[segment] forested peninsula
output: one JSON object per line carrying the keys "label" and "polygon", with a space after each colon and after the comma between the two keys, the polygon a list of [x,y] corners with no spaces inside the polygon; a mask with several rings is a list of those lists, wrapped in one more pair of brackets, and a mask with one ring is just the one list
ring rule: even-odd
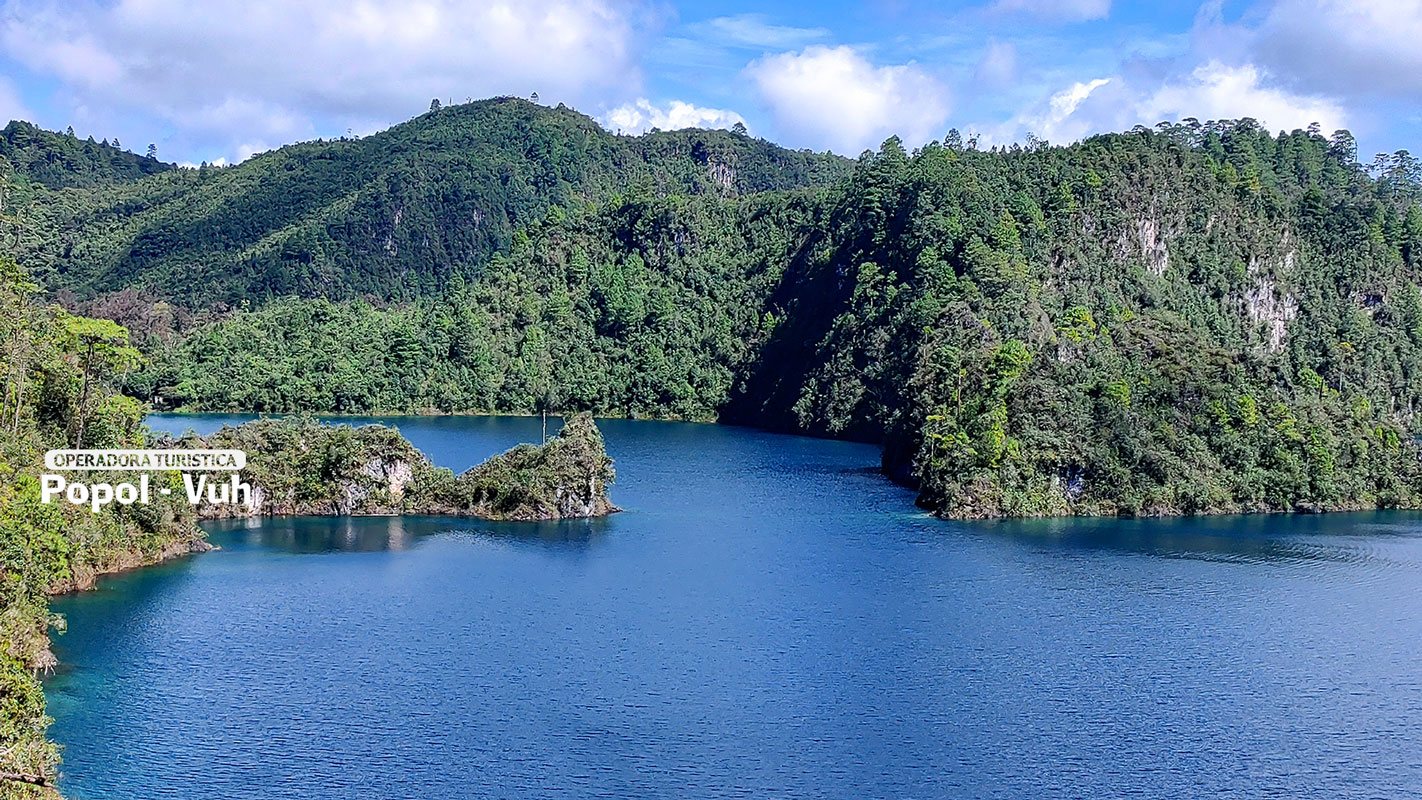
{"label": "forested peninsula", "polygon": [[17,207],[28,223],[18,231],[18,253],[51,295],[73,310],[122,322],[145,357],[123,390],[160,408],[262,412],[534,412],[551,409],[619,416],[718,420],[883,443],[885,472],[919,489],[921,504],[944,516],[1215,513],[1413,506],[1419,502],[1417,401],[1422,390],[1422,219],[1417,162],[1405,151],[1360,165],[1351,135],[1314,129],[1272,134],[1253,120],[1169,123],[1056,147],[1040,141],[985,150],[955,132],[910,154],[896,138],[856,159],[780,148],[739,131],[681,131],[615,137],[575,111],[501,98],[441,108],[371,137],[287,146],[232,167],[184,169],[14,122],[0,138]]}
{"label": "forested peninsula", "polygon": [[[460,475],[435,466],[392,427],[325,425],[306,419],[260,419],[203,437],[155,438],[144,427],[145,405],[119,391],[124,374],[143,360],[124,329],[111,321],[76,316],[36,297],[38,287],[12,262],[0,258],[0,320],[5,358],[0,410],[0,706],[0,797],[57,797],[53,789],[59,753],[46,736],[49,723],[38,677],[55,666],[47,633],[64,622],[47,611],[50,595],[91,587],[97,576],[210,549],[196,522],[205,517],[292,514],[349,515],[419,513],[516,520],[601,516],[616,511],[606,496],[614,474],[601,436],[589,414],[572,417],[558,434],[539,445],[520,445]],[[147,502],[107,505],[97,511],[64,501],[40,502],[44,452],[57,448],[141,448],[146,446],[238,448],[247,451],[248,465],[240,474],[253,493],[251,506],[236,502],[189,504],[178,472],[156,472]],[[87,483],[132,481],[135,473],[86,473]]]}

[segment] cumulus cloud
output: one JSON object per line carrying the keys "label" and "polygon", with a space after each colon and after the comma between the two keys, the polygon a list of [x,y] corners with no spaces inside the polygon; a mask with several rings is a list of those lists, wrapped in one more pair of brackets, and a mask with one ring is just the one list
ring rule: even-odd
{"label": "cumulus cloud", "polygon": [[849,46],[828,47],[816,45],[802,50],[766,56],[749,64],[744,72],[770,111],[782,135],[794,142],[851,154],[874,148],[891,135],[898,134],[909,147],[924,143],[940,134],[948,114],[948,96],[940,83],[916,64],[875,66],[858,50]]}
{"label": "cumulus cloud", "polygon": [[1253,34],[1253,49],[1258,60],[1292,87],[1331,92],[1342,97],[1368,97],[1389,96],[1411,100],[1422,99],[1422,21],[1422,0],[1277,0]]}
{"label": "cumulus cloud", "polygon": [[[672,26],[675,37],[655,35],[675,14],[663,0],[242,0],[0,0],[0,50],[51,125],[123,140],[136,148],[155,139],[166,158],[239,160],[256,151],[299,139],[375,131],[425,110],[429,101],[538,92],[543,101],[605,111],[599,121],[621,130],[733,125],[746,112],[763,132],[787,144],[855,153],[897,133],[910,147],[941,135],[949,124],[950,86],[961,86],[957,105],[972,104],[978,126],[957,118],[952,123],[994,142],[1020,140],[1029,130],[1056,142],[1176,117],[1256,117],[1276,129],[1312,123],[1383,128],[1414,112],[1422,90],[1422,0],[1263,0],[1226,22],[1220,0],[1205,0],[1190,31],[1170,34],[1111,23],[1022,34],[1023,20],[1056,23],[1105,20],[1112,12],[1111,0],[979,0],[978,11],[953,17],[962,27],[935,49],[914,41],[915,31],[874,44],[838,45],[829,29],[781,24],[784,20],[754,12]],[[31,117],[15,84],[0,75],[0,115]],[[727,93],[736,75],[760,108],[743,107]],[[644,86],[643,56],[661,72]]]}
{"label": "cumulus cloud", "polygon": [[1022,14],[1049,21],[1088,21],[1108,17],[1112,0],[995,0],[989,7],[990,11],[1008,14]]}
{"label": "cumulus cloud", "polygon": [[1139,106],[1137,117],[1143,120],[1177,119],[1184,116],[1194,116],[1201,119],[1223,119],[1251,117],[1272,128],[1290,130],[1306,127],[1315,121],[1330,131],[1345,126],[1346,113],[1337,102],[1323,98],[1293,93],[1267,84],[1260,69],[1252,64],[1231,66],[1212,61],[1196,68],[1187,79],[1165,85],[1145,99]]}
{"label": "cumulus cloud", "polygon": [[1093,93],[1111,82],[1109,78],[1100,78],[1082,82],[1078,82],[1052,95],[1047,101],[1045,113],[1037,117],[1034,131],[1037,135],[1050,140],[1061,139],[1072,141],[1082,138],[1092,130],[1098,123],[1087,115],[1078,115],[1078,109]]}
{"label": "cumulus cloud", "polygon": [[431,97],[464,99],[502,93],[539,93],[546,99],[593,105],[641,85],[635,48],[641,13],[617,0],[528,0],[472,4],[449,0],[312,0],[298,4],[277,0],[136,0],[60,2],[53,0],[10,0],[4,8],[0,45],[5,55],[32,71],[58,79],[70,105],[102,117],[127,108],[155,114],[198,143],[216,143],[233,152],[245,141],[286,141],[324,129],[366,128],[403,119],[423,109]]}
{"label": "cumulus cloud", "polygon": [[1264,72],[1252,64],[1229,65],[1211,60],[1184,75],[1150,80],[1148,74],[1124,74],[1073,83],[1005,124],[989,128],[986,139],[997,145],[1022,140],[1028,132],[1056,143],[1068,143],[1099,132],[1125,130],[1138,124],[1150,125],[1192,117],[1202,120],[1252,117],[1269,128],[1292,130],[1317,122],[1329,131],[1347,126],[1348,115],[1340,104],[1330,99],[1293,93],[1268,83]]}
{"label": "cumulus cloud", "polygon": [[730,128],[739,122],[744,124],[743,118],[734,111],[696,106],[683,101],[675,100],[663,107],[658,107],[644,97],[633,102],[622,105],[604,114],[599,121],[610,130],[626,133],[640,133],[655,128],[666,130],[678,130],[686,128]]}

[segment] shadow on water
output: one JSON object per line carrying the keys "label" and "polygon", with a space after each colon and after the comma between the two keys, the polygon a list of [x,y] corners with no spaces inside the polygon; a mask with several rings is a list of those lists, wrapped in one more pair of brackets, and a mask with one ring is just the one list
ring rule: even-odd
{"label": "shadow on water", "polygon": [[1378,559],[1378,541],[1422,537],[1422,511],[1381,511],[1322,514],[1271,514],[1160,518],[1083,518],[1007,519],[962,523],[974,530],[1010,538],[1028,546],[1069,550],[1122,552],[1157,557],[1245,563],[1296,563],[1319,562],[1356,563]]}
{"label": "shadow on water", "polygon": [[537,546],[552,549],[586,549],[605,535],[610,522],[606,518],[575,520],[520,522],[501,522],[453,517],[404,516],[400,517],[264,517],[215,521],[203,524],[212,542],[225,548],[264,548],[297,554],[349,553],[399,551],[416,547],[422,539],[437,535],[468,535],[519,545]]}

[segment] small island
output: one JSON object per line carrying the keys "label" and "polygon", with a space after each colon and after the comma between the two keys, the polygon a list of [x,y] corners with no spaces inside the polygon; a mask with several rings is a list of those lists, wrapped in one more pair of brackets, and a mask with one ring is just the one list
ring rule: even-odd
{"label": "small island", "polygon": [[309,418],[266,418],[224,428],[207,436],[161,437],[154,444],[159,447],[243,449],[249,462],[242,474],[252,491],[251,502],[202,503],[196,510],[205,519],[252,516],[314,515],[367,516],[421,514],[524,521],[598,517],[619,511],[606,496],[615,474],[601,434],[590,414],[582,413],[570,418],[559,432],[540,445],[521,444],[458,475],[434,464],[395,429],[381,425],[325,425]]}
{"label": "small island", "polygon": [[[47,610],[50,596],[94,587],[97,577],[210,550],[199,520],[252,515],[449,515],[501,520],[545,520],[601,516],[617,511],[606,495],[615,474],[600,432],[588,413],[569,418],[561,432],[539,445],[521,444],[460,475],[438,467],[394,429],[383,426],[324,425],[310,418],[260,419],[205,436],[155,436],[142,424],[149,406],[123,394],[118,388],[141,355],[131,346],[128,330],[110,321],[72,315],[36,296],[38,288],[15,263],[0,257],[0,307],[7,309],[7,385],[0,406],[0,562],[0,796],[57,798],[58,746],[47,737],[50,722],[39,677],[57,667],[49,634],[64,624]],[[249,458],[239,480],[251,487],[253,505],[189,503],[178,472],[157,472],[149,476],[155,490],[141,502],[112,502],[99,507],[41,500],[45,452],[62,448],[131,449],[149,447],[215,447],[246,450]],[[118,483],[132,478],[134,472],[85,472],[88,482]]]}

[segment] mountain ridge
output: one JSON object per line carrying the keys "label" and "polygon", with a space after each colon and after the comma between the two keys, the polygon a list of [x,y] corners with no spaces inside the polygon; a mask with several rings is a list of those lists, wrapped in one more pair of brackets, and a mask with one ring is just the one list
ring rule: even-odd
{"label": "mountain ridge", "polygon": [[[376,146],[419,146],[400,163],[435,164],[426,136],[487,138],[464,148],[521,153],[509,179],[545,176],[545,190],[491,195],[510,231],[482,256],[431,261],[397,237],[370,262],[350,269],[312,259],[346,290],[317,298],[271,285],[245,296],[227,273],[195,272],[156,288],[143,270],[109,273],[127,293],[162,288],[196,302],[252,301],[250,310],[202,312],[184,322],[137,293],[103,312],[141,328],[149,366],[127,377],[128,392],[163,406],[197,410],[378,412],[587,410],[613,416],[715,419],[801,433],[882,442],[885,473],[920,490],[920,503],[947,517],[1206,513],[1417,506],[1422,500],[1422,419],[1422,218],[1417,163],[1402,152],[1367,169],[1356,163],[1350,134],[1270,133],[1251,120],[1179,123],[1098,136],[1070,145],[978,149],[951,136],[909,153],[895,137],[853,163],[798,154],[729,133],[683,132],[625,139],[596,133],[580,115],[511,101],[503,116],[481,128],[478,104],[465,117],[423,118]],[[372,215],[353,197],[327,223],[438,215],[418,191],[380,195],[409,201]],[[292,163],[300,185],[315,167],[280,151],[254,159],[262,170]],[[426,281],[403,295],[377,279],[402,274],[404,259]],[[155,260],[184,253],[182,240],[154,242]],[[742,161],[728,188],[720,146]],[[165,205],[175,223],[209,218]],[[520,114],[533,114],[553,130],[520,127]],[[217,237],[203,244],[219,254],[241,253]],[[178,179],[160,175],[134,184],[146,188]],[[333,150],[299,145],[295,156]],[[444,172],[411,173],[429,184]],[[245,180],[266,172],[221,172]],[[465,156],[440,168],[469,167]]]}
{"label": "mountain ridge", "polygon": [[827,184],[847,173],[849,162],[838,157],[790,150],[728,131],[687,130],[626,137],[609,134],[590,118],[563,107],[547,108],[512,97],[442,107],[368,137],[299,143],[262,153],[232,167],[172,170],[137,184],[96,187],[81,195],[50,193],[33,198],[26,211],[39,225],[22,240],[22,258],[49,287],[70,289],[84,296],[136,285],[180,303],[199,306],[216,298],[229,305],[287,295],[405,299],[436,292],[457,273],[471,278],[491,255],[508,247],[518,227],[580,205],[616,202],[628,193],[738,195]]}
{"label": "mountain ridge", "polygon": [[50,132],[25,121],[13,120],[0,130],[0,154],[19,177],[49,189],[84,188],[134,181],[176,168],[175,165],[125,151],[107,141],[95,142],[92,136],[82,141],[71,133]]}

